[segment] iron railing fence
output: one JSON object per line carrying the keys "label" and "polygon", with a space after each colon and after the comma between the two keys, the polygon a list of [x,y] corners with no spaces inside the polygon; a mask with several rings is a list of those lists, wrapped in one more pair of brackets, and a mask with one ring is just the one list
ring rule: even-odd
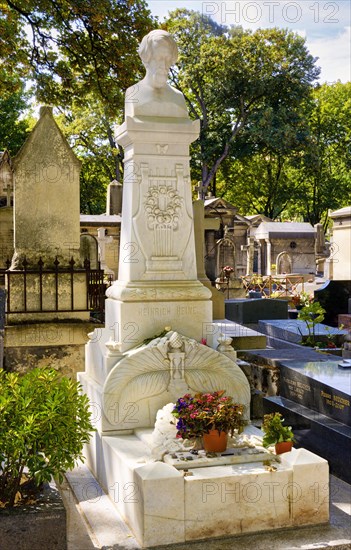
{"label": "iron railing fence", "polygon": [[[23,269],[9,270],[10,262],[6,261],[7,269],[2,269],[5,279],[7,292],[6,305],[6,313],[24,314],[33,312],[74,312],[91,311],[103,313],[105,308],[105,290],[111,283],[111,279],[104,276],[104,272],[98,263],[98,269],[91,269],[89,260],[84,260],[84,268],[75,268],[75,262],[72,257],[67,267],[61,267],[57,256],[52,267],[46,269],[41,256],[36,266],[30,267],[25,256],[21,264]],[[77,283],[77,276],[85,274],[86,288],[86,294],[84,306],[77,307],[75,303],[75,287]],[[50,280],[51,307],[45,306],[45,295],[48,285]],[[34,288],[37,299],[34,306],[32,300],[28,301],[28,291],[30,287],[32,294]],[[63,283],[69,294],[68,299],[66,291],[64,298],[60,295],[59,289]],[[22,294],[20,301],[22,307],[18,308],[18,292]],[[16,293],[16,307],[13,299]]]}

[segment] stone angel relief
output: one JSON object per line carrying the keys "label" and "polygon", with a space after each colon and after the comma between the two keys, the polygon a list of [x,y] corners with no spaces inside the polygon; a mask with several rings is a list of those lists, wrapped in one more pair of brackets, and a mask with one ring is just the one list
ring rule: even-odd
{"label": "stone angel relief", "polygon": [[245,405],[245,419],[249,419],[250,391],[248,380],[242,371],[234,362],[215,350],[170,330],[164,337],[155,339],[145,346],[137,349],[128,354],[113,368],[105,382],[103,393],[103,409],[111,425],[111,429],[129,429],[153,427],[157,411],[171,401],[175,402],[184,393],[209,392],[224,390],[238,402]]}

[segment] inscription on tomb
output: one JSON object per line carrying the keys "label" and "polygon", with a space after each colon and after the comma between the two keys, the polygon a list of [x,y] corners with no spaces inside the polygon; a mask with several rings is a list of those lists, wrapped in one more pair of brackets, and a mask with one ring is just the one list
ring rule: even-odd
{"label": "inscription on tomb", "polygon": [[311,390],[310,385],[306,383],[298,380],[295,380],[291,378],[285,378],[284,380],[288,388],[291,397],[294,397],[299,399],[300,400],[305,399],[306,395],[305,395],[307,392],[309,397],[311,394]]}
{"label": "inscription on tomb", "polygon": [[153,317],[170,315],[171,313],[171,308],[167,306],[153,306],[155,307],[148,306],[144,306],[139,308],[139,316],[144,317],[142,316]]}
{"label": "inscription on tomb", "polygon": [[311,366],[309,363],[308,368],[290,368],[285,365],[281,367],[281,376],[280,395],[345,424],[351,427],[351,413],[350,415],[351,397],[348,389],[349,383],[344,373],[340,373],[337,367],[332,364],[328,365],[324,363],[321,367],[317,364],[312,372],[313,376],[309,375],[311,371]]}
{"label": "inscription on tomb", "polygon": [[187,305],[183,306],[177,306],[176,310],[176,314],[179,315],[196,315],[198,312],[198,310],[196,306],[190,306]]}
{"label": "inscription on tomb", "polygon": [[[144,306],[139,308],[138,312],[139,316],[144,317],[149,317],[165,316],[173,314],[170,306]],[[178,316],[191,315],[195,315],[199,314],[197,306],[183,305],[177,305],[175,313]]]}
{"label": "inscription on tomb", "polygon": [[324,399],[326,403],[326,404],[340,410],[344,410],[345,408],[350,407],[350,400],[334,394],[325,392],[326,391],[321,390],[320,394],[323,400]]}

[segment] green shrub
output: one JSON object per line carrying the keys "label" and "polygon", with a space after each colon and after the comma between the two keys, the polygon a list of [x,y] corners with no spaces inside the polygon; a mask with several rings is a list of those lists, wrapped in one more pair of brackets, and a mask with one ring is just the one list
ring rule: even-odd
{"label": "green shrub", "polygon": [[89,441],[90,433],[93,429],[90,420],[87,396],[80,393],[80,385],[76,382],[60,376],[56,371],[49,369],[35,369],[23,375],[0,371],[0,499],[2,506],[11,507],[21,494],[21,482],[25,473],[32,485],[38,487],[53,476],[62,481],[64,472],[74,467],[75,460],[83,458],[81,454],[84,443]]}

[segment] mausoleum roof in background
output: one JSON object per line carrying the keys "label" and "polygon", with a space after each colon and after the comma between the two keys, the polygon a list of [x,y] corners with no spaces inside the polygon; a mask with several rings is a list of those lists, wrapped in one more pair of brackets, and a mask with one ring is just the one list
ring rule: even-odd
{"label": "mausoleum roof in background", "polygon": [[265,222],[269,222],[273,221],[268,217],[262,214],[255,214],[253,215],[245,215],[245,217],[253,223],[260,220]]}
{"label": "mausoleum roof in background", "polygon": [[109,215],[105,214],[97,215],[88,215],[80,214],[80,224],[82,225],[101,226],[106,225],[121,224],[122,219],[120,215]]}
{"label": "mausoleum roof in background", "polygon": [[306,222],[262,222],[259,226],[255,232],[255,239],[276,238],[311,238],[315,239],[315,231],[314,227],[310,224]]}
{"label": "mausoleum roof in background", "polygon": [[236,211],[238,207],[236,207],[229,202],[222,198],[216,197],[209,197],[204,200],[204,204],[205,208],[209,207],[214,208],[221,208],[233,211],[232,210]]}
{"label": "mausoleum roof in background", "polygon": [[350,217],[351,215],[351,206],[347,206],[333,212],[330,215],[331,218],[346,217]]}

